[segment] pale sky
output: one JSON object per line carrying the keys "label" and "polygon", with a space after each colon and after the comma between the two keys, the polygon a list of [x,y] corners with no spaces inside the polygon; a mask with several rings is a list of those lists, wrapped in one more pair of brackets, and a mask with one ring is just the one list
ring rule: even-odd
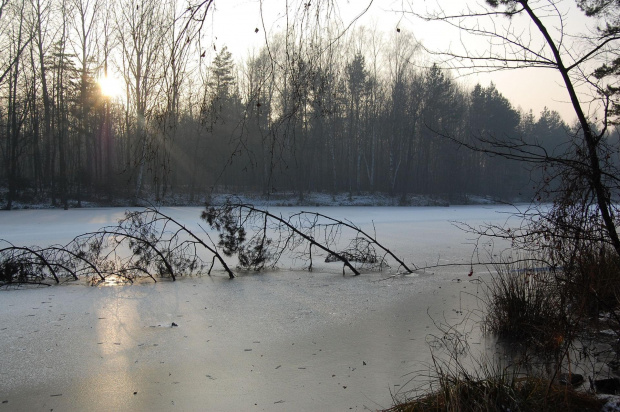
{"label": "pale sky", "polygon": [[[477,83],[487,86],[491,81],[495,83],[499,91],[511,101],[515,108],[520,107],[526,111],[532,109],[536,117],[545,106],[558,111],[567,122],[572,123],[576,118],[559,74],[554,70],[529,68],[463,76],[458,76],[458,81],[471,88]],[[381,31],[391,36],[398,27],[402,32],[409,31],[429,50],[440,50],[455,49],[464,44],[468,50],[488,49],[488,42],[464,37],[462,33],[443,24],[425,22],[401,11],[407,10],[407,3],[412,4],[419,13],[436,8],[437,0],[413,0],[408,2],[401,0],[374,0],[369,10],[354,25],[376,26]],[[225,44],[237,59],[244,59],[252,48],[257,49],[264,45],[265,34],[261,17],[259,0],[228,0],[216,3],[216,11],[209,23],[209,34],[217,48]],[[295,7],[299,2],[295,0],[264,0],[262,5],[264,22],[267,33],[277,33],[286,26],[286,4],[290,7],[289,18],[294,15]],[[558,6],[565,15],[566,31],[577,34],[587,31],[586,24],[595,24],[577,9],[574,0],[563,0]],[[345,26],[352,22],[369,4],[371,0],[334,0],[337,7],[339,17]],[[441,0],[442,8],[461,8],[468,3],[477,4],[461,0]],[[519,27],[520,22],[501,18],[499,24]],[[556,27],[558,19],[547,20],[551,28]],[[327,0],[306,0],[324,2]]]}

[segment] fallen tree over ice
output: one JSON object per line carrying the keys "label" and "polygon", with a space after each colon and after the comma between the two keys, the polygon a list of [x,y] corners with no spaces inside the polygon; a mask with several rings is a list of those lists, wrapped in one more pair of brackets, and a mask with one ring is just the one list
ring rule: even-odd
{"label": "fallen tree over ice", "polygon": [[208,261],[204,256],[210,256],[211,262],[207,273],[210,274],[217,259],[231,279],[235,276],[222,256],[214,245],[210,245],[175,219],[154,208],[147,208],[140,211],[127,211],[117,225],[104,227],[96,231],[79,235],[65,245],[55,245],[47,247],[34,246],[30,247],[16,246],[4,240],[0,241],[0,284],[23,283],[44,283],[48,278],[58,283],[63,279],[77,279],[87,276],[98,282],[113,277],[132,282],[138,276],[147,276],[154,280],[158,277],[176,280],[176,276],[203,273]]}
{"label": "fallen tree over ice", "polygon": [[[386,257],[390,255],[407,273],[411,272],[407,265],[370,235],[350,222],[337,220],[318,213],[300,212],[287,217],[279,216],[247,204],[228,202],[220,206],[207,206],[201,216],[212,228],[220,232],[217,246],[205,230],[199,234],[193,232],[182,223],[158,209],[150,207],[137,211],[127,211],[117,224],[77,236],[67,244],[44,247],[15,245],[5,240],[0,240],[0,285],[19,284],[42,284],[89,277],[94,284],[111,279],[130,282],[139,277],[148,277],[154,281],[161,277],[176,280],[177,276],[211,273],[217,261],[231,279],[235,276],[224,256],[237,256],[239,269],[256,271],[275,266],[283,253],[289,253],[295,258],[307,262],[307,269],[312,270],[313,255],[322,254],[327,262],[338,261],[343,263],[343,275],[346,267],[355,275],[359,275],[361,270],[380,270],[388,266]],[[347,248],[337,249],[344,230],[350,238]]]}
{"label": "fallen tree over ice", "polygon": [[[347,268],[355,275],[360,275],[359,270],[380,270],[388,266],[386,259],[387,255],[395,260],[404,271],[412,273],[408,266],[372,236],[351,222],[335,219],[320,213],[303,211],[286,216],[273,214],[267,210],[257,208],[252,205],[229,201],[220,206],[207,206],[201,217],[213,228],[220,232],[220,240],[218,244],[228,256],[235,254],[239,257],[240,266],[245,269],[257,270],[276,265],[282,255],[287,251],[297,258],[307,263],[308,271],[313,269],[313,250],[326,253],[325,262],[343,262],[343,276]],[[346,229],[351,234],[348,246],[344,249],[338,249],[338,243]]]}

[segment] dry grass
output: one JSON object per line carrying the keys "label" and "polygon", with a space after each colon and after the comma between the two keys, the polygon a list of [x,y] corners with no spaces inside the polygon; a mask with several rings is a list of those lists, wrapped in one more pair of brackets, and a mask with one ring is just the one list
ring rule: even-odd
{"label": "dry grass", "polygon": [[604,327],[613,329],[620,333],[620,319],[617,314],[620,303],[620,260],[615,253],[602,247],[597,248],[586,248],[563,258],[557,267],[562,269],[536,267],[537,259],[521,260],[518,265],[507,263],[496,266],[497,274],[489,286],[487,296],[487,309],[484,324],[485,330],[501,339],[513,341],[539,352],[556,352],[571,345],[576,338],[584,333],[587,328],[595,327],[601,313],[607,313],[613,322]]}
{"label": "dry grass", "polygon": [[485,330],[495,335],[502,340],[509,340],[542,352],[554,352],[561,349],[573,335],[570,330],[573,324],[572,313],[566,310],[566,297],[554,270],[520,266],[516,267],[510,264],[497,266],[497,274],[489,286],[487,297],[487,310],[484,326]]}
{"label": "dry grass", "polygon": [[420,412],[443,411],[450,412],[515,411],[565,411],[600,411],[604,401],[598,399],[591,394],[577,391],[569,387],[556,384],[550,384],[547,380],[531,377],[517,377],[504,374],[474,380],[465,376],[456,376],[444,375],[440,377],[438,390],[397,404],[386,411],[393,412]]}
{"label": "dry grass", "polygon": [[573,255],[566,265],[564,293],[570,297],[576,308],[587,316],[596,317],[602,312],[610,312],[615,310],[619,307],[620,287],[620,257],[612,250],[607,247],[602,247]]}
{"label": "dry grass", "polygon": [[[595,253],[583,253],[557,271],[552,268],[541,268],[537,260],[520,259],[519,264],[505,263],[496,267],[498,273],[488,287],[485,318],[482,325],[486,331],[534,356],[524,356],[525,362],[551,362],[548,366],[552,377],[560,370],[570,348],[598,317],[601,311],[615,313],[620,295],[620,264],[614,254],[602,251]],[[592,394],[553,382],[542,373],[530,372],[542,369],[527,364],[519,364],[521,370],[531,371],[525,375],[512,368],[488,367],[486,363],[480,363],[467,370],[454,355],[444,362],[434,361],[428,389],[396,399],[389,412],[419,412],[442,411],[454,412],[503,411],[600,411],[604,403]]]}

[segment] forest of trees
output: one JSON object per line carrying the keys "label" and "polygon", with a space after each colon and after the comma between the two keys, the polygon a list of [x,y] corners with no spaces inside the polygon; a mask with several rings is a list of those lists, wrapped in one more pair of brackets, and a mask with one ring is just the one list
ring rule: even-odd
{"label": "forest of trees", "polygon": [[[293,25],[247,56],[233,56],[225,47],[206,42],[199,33],[203,22],[192,18],[172,0],[0,0],[0,204],[10,209],[15,201],[36,197],[64,207],[87,200],[139,199],[145,197],[161,200],[178,193],[198,202],[213,191],[269,193],[292,190],[301,197],[309,191],[340,192],[384,192],[392,195],[429,194],[456,200],[469,193],[511,199],[529,200],[537,188],[531,179],[542,174],[529,165],[469,150],[455,142],[485,142],[488,135],[538,145],[550,152],[560,150],[570,128],[551,107],[538,114],[515,108],[494,85],[467,88],[438,65],[424,64],[428,59],[410,34],[402,30],[387,34],[364,28],[351,29],[335,40],[320,31],[307,32]],[[99,79],[118,76],[124,92],[112,96]]]}

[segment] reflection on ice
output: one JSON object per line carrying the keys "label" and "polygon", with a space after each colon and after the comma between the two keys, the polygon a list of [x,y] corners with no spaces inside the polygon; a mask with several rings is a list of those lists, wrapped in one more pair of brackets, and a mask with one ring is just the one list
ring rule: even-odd
{"label": "reflection on ice", "polygon": [[121,410],[127,408],[119,394],[126,392],[132,388],[133,349],[135,341],[129,335],[139,327],[137,321],[136,304],[135,300],[120,296],[121,290],[117,289],[100,301],[96,314],[97,318],[95,325],[97,345],[97,356],[105,366],[104,370],[96,374],[96,380],[89,386],[87,396],[93,405],[109,405],[110,410]]}

